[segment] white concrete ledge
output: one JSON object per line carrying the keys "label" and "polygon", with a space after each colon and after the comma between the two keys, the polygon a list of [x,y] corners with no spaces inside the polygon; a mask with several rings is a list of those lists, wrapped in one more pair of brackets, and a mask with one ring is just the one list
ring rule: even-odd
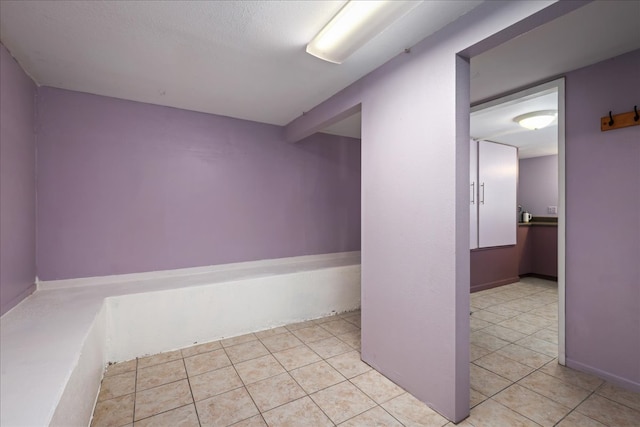
{"label": "white concrete ledge", "polygon": [[219,266],[130,275],[39,283],[37,291],[0,318],[1,379],[0,406],[0,422],[1,426],[88,425],[106,363],[181,348],[197,342],[205,342],[354,309],[360,307],[360,253],[352,252],[231,264]]}

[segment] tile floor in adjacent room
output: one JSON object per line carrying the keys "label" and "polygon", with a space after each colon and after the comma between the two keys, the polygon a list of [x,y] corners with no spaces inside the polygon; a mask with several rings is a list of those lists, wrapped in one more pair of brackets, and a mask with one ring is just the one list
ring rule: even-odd
{"label": "tile floor in adjacent room", "polygon": [[[360,312],[351,312],[210,343],[112,365],[106,370],[91,426],[294,426],[298,427],[345,426],[454,426],[360,360]],[[556,358],[557,326],[557,290],[555,282],[526,278],[519,283],[472,294],[471,339],[471,417],[457,425],[478,427],[553,426],[640,426],[640,395],[622,390],[591,376],[558,366]]]}

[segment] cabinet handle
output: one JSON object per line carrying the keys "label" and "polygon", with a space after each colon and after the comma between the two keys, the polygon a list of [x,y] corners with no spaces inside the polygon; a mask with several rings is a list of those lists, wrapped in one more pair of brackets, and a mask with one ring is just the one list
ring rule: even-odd
{"label": "cabinet handle", "polygon": [[480,202],[482,204],[486,203],[485,202],[485,196],[484,192],[485,188],[485,184],[483,182],[481,185],[482,193],[481,199]]}
{"label": "cabinet handle", "polygon": [[471,184],[471,204],[475,204],[475,182],[474,182],[472,183]]}

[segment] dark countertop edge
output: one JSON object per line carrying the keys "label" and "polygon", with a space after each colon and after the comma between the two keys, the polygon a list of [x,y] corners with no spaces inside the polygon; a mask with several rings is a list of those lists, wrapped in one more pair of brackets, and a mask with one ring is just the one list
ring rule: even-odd
{"label": "dark countertop edge", "polygon": [[518,226],[558,226],[558,223],[556,222],[539,222],[533,221],[528,223],[520,222],[519,221]]}

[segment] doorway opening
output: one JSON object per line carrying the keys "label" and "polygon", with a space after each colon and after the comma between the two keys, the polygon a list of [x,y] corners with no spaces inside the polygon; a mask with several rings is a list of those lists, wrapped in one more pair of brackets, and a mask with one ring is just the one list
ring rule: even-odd
{"label": "doorway opening", "polygon": [[[470,180],[470,246],[471,334],[470,351],[471,373],[471,407],[483,401],[485,394],[491,394],[492,390],[485,390],[487,380],[498,382],[514,382],[557,358],[561,365],[565,364],[564,290],[565,286],[565,220],[564,79],[559,79],[505,95],[491,101],[472,106],[470,124],[471,143]],[[528,130],[516,122],[519,117],[542,111],[555,115],[550,124],[543,128]],[[492,377],[497,369],[501,377]]]}

